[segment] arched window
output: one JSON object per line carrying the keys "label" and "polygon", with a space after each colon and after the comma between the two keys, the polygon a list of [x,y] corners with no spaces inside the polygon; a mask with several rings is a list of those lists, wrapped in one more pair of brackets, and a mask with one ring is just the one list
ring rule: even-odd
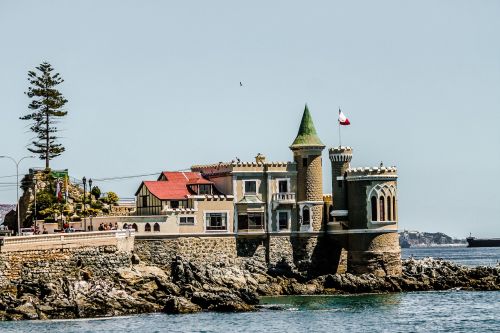
{"label": "arched window", "polygon": [[126,229],[124,230],[128,229],[128,224],[126,223],[124,223],[122,227],[122,229]]}
{"label": "arched window", "polygon": [[145,232],[151,232],[151,225],[148,223],[145,224],[145,230],[144,228]]}
{"label": "arched window", "polygon": [[385,221],[385,199],[382,195],[380,198],[380,221]]}
{"label": "arched window", "polygon": [[391,196],[388,196],[387,201],[387,217],[388,221],[392,221],[393,220],[393,216],[392,205],[392,201]]}
{"label": "arched window", "polygon": [[371,199],[371,220],[373,221],[377,221],[377,200],[375,196],[372,196]]}
{"label": "arched window", "polygon": [[392,198],[393,202],[392,208],[393,210],[393,220],[396,221],[397,221],[396,208],[396,198],[395,196]]}
{"label": "arched window", "polygon": [[133,229],[137,232],[138,231],[138,227],[136,223],[135,222],[132,226]]}
{"label": "arched window", "polygon": [[160,227],[159,223],[155,223],[154,226],[154,230],[155,232],[159,232],[160,231]]}
{"label": "arched window", "polygon": [[310,223],[310,211],[309,207],[305,206],[303,209],[302,216],[302,224],[305,225],[309,225]]}

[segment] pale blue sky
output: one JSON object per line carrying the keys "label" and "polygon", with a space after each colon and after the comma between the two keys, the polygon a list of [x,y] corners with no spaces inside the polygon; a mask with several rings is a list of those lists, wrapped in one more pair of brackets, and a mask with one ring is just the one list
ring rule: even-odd
{"label": "pale blue sky", "polygon": [[[354,146],[353,166],[397,165],[399,169],[400,228],[443,232],[463,238],[470,232],[479,236],[500,236],[500,201],[498,173],[500,169],[500,1],[419,0],[415,1],[97,1],[0,1],[0,110],[1,114],[0,153],[20,157],[26,154],[25,146],[30,137],[25,123],[17,118],[27,110],[28,99],[23,93],[27,87],[26,72],[44,60],[50,61],[67,81],[59,88],[68,99],[69,115],[61,125],[67,153],[52,162],[53,168],[68,168],[72,176],[94,178],[139,174],[186,168],[193,164],[231,160],[236,156],[250,161],[259,151],[272,160],[291,160],[288,147],[295,137],[305,102],[309,105],[319,136],[329,146],[338,144],[336,116],[339,104],[353,124],[343,131],[343,143]],[[141,179],[98,183],[103,190],[114,190],[121,196],[132,197]],[[15,187],[0,187],[0,202],[14,202]],[[15,174],[12,162],[0,159],[0,177]],[[325,193],[331,190],[328,159],[325,151],[324,166]],[[22,172],[34,163],[30,161],[22,164]],[[9,182],[14,178],[0,178],[0,182]]]}

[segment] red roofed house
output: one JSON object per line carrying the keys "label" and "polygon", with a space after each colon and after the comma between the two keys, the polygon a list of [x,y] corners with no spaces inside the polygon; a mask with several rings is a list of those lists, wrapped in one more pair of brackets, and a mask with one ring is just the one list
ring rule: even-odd
{"label": "red roofed house", "polygon": [[232,224],[234,208],[232,195],[227,195],[219,191],[213,182],[205,178],[198,172],[162,172],[157,181],[143,181],[136,192],[137,211],[135,215],[147,216],[167,215],[165,219],[155,219],[155,221],[165,222],[153,224],[153,231],[146,219],[144,226],[133,225],[140,232],[182,233],[201,233],[208,231],[228,232],[232,230]]}

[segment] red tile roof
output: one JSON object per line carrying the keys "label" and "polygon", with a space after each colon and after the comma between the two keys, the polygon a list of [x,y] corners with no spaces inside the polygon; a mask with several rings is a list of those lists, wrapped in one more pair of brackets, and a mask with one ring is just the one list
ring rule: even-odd
{"label": "red tile roof", "polygon": [[[214,183],[202,177],[200,173],[196,172],[163,172],[159,179],[165,178],[165,180],[151,181],[145,181],[140,185],[144,184],[149,191],[156,197],[161,200],[179,200],[186,199],[188,195],[196,194],[189,190],[187,185],[202,184],[212,184]],[[137,194],[141,187],[139,189],[136,193]]]}

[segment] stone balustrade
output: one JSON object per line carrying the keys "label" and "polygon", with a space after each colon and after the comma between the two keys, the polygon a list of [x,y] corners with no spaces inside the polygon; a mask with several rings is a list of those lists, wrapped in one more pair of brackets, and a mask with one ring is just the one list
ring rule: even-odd
{"label": "stone balustrade", "polygon": [[55,249],[61,249],[85,247],[108,246],[116,246],[118,250],[128,252],[133,250],[135,234],[134,230],[112,230],[110,231],[84,232],[72,233],[42,234],[43,235],[22,236],[4,237],[0,238],[0,253],[10,252],[29,251]]}
{"label": "stone balustrade", "polygon": [[295,202],[296,194],[293,192],[281,192],[279,193],[274,193],[272,197],[273,202],[274,201],[281,202]]}

